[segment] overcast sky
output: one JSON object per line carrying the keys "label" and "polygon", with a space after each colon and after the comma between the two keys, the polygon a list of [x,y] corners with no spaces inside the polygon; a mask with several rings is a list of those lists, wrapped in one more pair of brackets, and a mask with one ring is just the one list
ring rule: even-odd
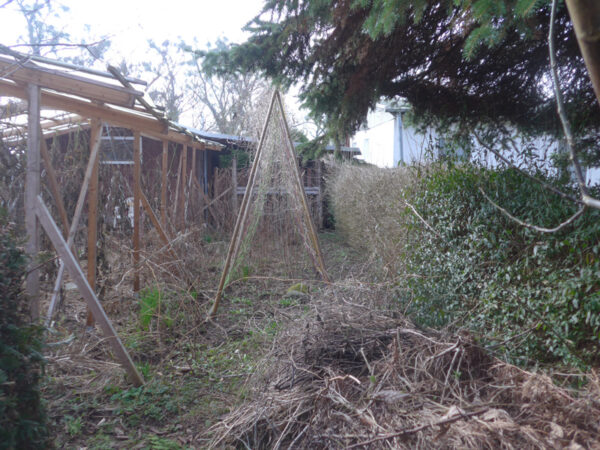
{"label": "overcast sky", "polygon": [[[51,18],[52,24],[72,35],[74,39],[109,37],[112,42],[111,51],[106,57],[114,62],[120,61],[121,57],[134,62],[142,61],[145,55],[139,52],[147,48],[146,41],[152,39],[159,44],[165,40],[183,40],[190,43],[195,39],[200,47],[204,48],[208,42],[215,42],[218,37],[225,37],[231,42],[241,42],[246,35],[240,29],[259,13],[264,0],[89,0],[49,0],[53,3],[62,4],[70,9],[66,12],[61,12],[59,18]],[[6,45],[15,44],[19,35],[26,35],[25,19],[17,11],[17,5],[13,3],[0,10],[0,42]]]}

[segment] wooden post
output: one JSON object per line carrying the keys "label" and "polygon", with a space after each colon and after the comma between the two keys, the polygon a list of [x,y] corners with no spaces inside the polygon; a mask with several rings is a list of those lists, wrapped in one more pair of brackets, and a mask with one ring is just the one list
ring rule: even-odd
{"label": "wooden post", "polygon": [[59,256],[64,263],[71,277],[98,321],[109,343],[112,347],[117,357],[130,376],[135,386],[140,386],[144,384],[144,380],[137,370],[127,351],[124,347],[94,292],[87,281],[80,267],[63,238],[59,230],[40,196],[38,196],[35,205],[35,212],[57,252]]}
{"label": "wooden post", "polygon": [[163,141],[162,157],[161,192],[161,223],[163,228],[166,229],[167,225],[167,200],[168,160],[168,141]]}
{"label": "wooden post", "polygon": [[178,224],[178,213],[179,209],[178,207],[179,203],[180,191],[181,171],[182,165],[183,151],[179,158],[179,162],[177,172],[177,176],[175,192],[175,198],[173,202],[173,211],[172,216],[175,223],[176,228]]}
{"label": "wooden post", "polygon": [[196,198],[195,193],[195,189],[192,189],[193,181],[197,181],[197,147],[191,147],[192,153],[192,161],[190,175],[190,179],[188,183],[188,199],[187,197],[188,204],[187,208],[190,212],[191,220],[195,222],[195,200]]}
{"label": "wooden post", "polygon": [[188,149],[186,145],[183,145],[182,152],[183,152],[182,157],[181,190],[179,201],[179,228],[182,232],[185,228],[185,200],[186,196],[187,176],[187,157]]}
{"label": "wooden post", "polygon": [[133,288],[134,292],[138,292],[140,289],[140,269],[139,265],[140,261],[140,210],[141,174],[141,139],[139,131],[135,131],[134,134],[134,189],[134,202],[133,200],[134,216],[133,243],[133,253],[134,275]]}
{"label": "wooden post", "polygon": [[[91,149],[90,156],[77,202],[75,210],[70,227],[67,240],[67,244],[71,249],[76,232],[83,209],[83,207],[94,166],[99,151],[101,132],[101,124],[98,122],[93,122],[90,134]],[[55,284],[46,322],[47,327],[50,323],[58,294],[61,285],[65,267],[62,260]]]}
{"label": "wooden post", "polygon": [[324,225],[323,197],[322,169],[323,162],[317,158],[316,163],[316,171],[317,183],[318,191],[316,200],[317,202],[317,225],[319,229],[323,229]]}
{"label": "wooden post", "polygon": [[[88,193],[88,218],[87,241],[87,277],[88,283],[94,292],[96,288],[96,275],[97,253],[97,222],[98,200],[99,164],[100,156],[98,152],[95,157]],[[99,137],[94,136],[94,133],[101,133],[102,125],[97,120],[93,120],[90,135],[90,156],[92,156],[92,145]],[[94,324],[94,318],[91,310],[88,305],[87,314],[86,326],[91,328]]]}
{"label": "wooden post", "polygon": [[237,216],[238,206],[238,197],[237,190],[238,186],[237,167],[237,158],[234,156],[232,159],[232,169],[231,167],[232,173],[232,206],[233,214]]}
{"label": "wooden post", "polygon": [[[26,175],[24,204],[25,212],[25,221],[27,237],[26,251],[30,259],[30,267],[34,267],[38,264],[36,260],[39,250],[39,223],[35,213],[37,198],[40,192],[40,146],[41,142],[40,123],[40,105],[41,95],[39,86],[32,84],[27,84],[28,100],[28,135]],[[30,302],[30,312],[32,321],[37,321],[39,317],[39,289],[40,285],[39,276],[39,268],[28,272],[26,279],[26,293]]]}

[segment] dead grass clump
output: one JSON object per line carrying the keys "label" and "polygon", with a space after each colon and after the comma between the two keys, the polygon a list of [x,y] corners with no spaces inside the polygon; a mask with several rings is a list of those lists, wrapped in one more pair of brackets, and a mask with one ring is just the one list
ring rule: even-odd
{"label": "dead grass clump", "polygon": [[253,389],[252,399],[227,415],[211,429],[212,447],[267,448],[545,448],[561,447],[580,448],[599,448],[600,387],[597,379],[592,380],[586,392],[573,392],[557,386],[546,376],[525,371],[491,357],[467,334],[449,336],[418,330],[405,319],[394,319],[382,313],[346,300],[334,300],[336,288],[331,288],[303,320],[295,321],[278,337],[264,363],[264,370],[257,372],[249,382]]}

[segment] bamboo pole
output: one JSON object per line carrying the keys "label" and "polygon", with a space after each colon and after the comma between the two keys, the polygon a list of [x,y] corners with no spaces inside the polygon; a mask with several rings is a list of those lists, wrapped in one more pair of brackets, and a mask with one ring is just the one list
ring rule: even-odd
{"label": "bamboo pole", "polygon": [[98,321],[109,343],[112,347],[117,357],[130,376],[132,381],[135,386],[140,386],[144,384],[143,378],[137,370],[127,351],[123,345],[110,321],[91,287],[87,281],[76,259],[70,251],[68,243],[65,242],[57,226],[40,196],[38,196],[36,203],[36,214],[57,252],[67,268],[71,277]]}
{"label": "bamboo pole", "polygon": [[[75,210],[67,238],[67,244],[70,249],[73,245],[75,235],[78,228],[86,196],[94,165],[99,151],[101,134],[101,124],[98,122],[94,122],[90,131],[90,143],[91,149],[88,163],[80,191]],[[45,324],[49,326],[52,318],[65,269],[64,263],[61,259],[59,270],[55,284]]]}
{"label": "bamboo pole", "polygon": [[168,141],[162,141],[163,147],[162,151],[161,184],[161,221],[162,227],[166,229],[167,225],[167,200],[168,160]]}
{"label": "bamboo pole", "polygon": [[229,246],[224,267],[222,272],[217,291],[212,307],[207,316],[207,321],[213,318],[218,308],[226,280],[230,270],[233,257],[243,227],[246,221],[249,208],[250,199],[253,194],[254,188],[254,182],[262,151],[266,138],[266,134],[270,117],[272,113],[275,102],[276,94],[276,90],[272,96],[262,130],[260,139],[250,173],[247,186],[237,218],[232,237]]}
{"label": "bamboo pole", "polygon": [[290,161],[293,166],[294,179],[301,199],[306,224],[313,247],[316,253],[318,265],[316,268],[320,273],[324,281],[330,282],[325,266],[320,246],[313,222],[310,213],[306,196],[299,172],[295,154],[293,148],[293,143],[286,118],[285,113],[280,95],[276,90],[277,101],[280,109],[280,125],[286,138],[286,148]]}
{"label": "bamboo pole", "polygon": [[[28,127],[27,158],[24,205],[25,211],[25,223],[27,235],[26,252],[28,254],[30,267],[37,267],[37,258],[39,250],[39,223],[35,213],[36,199],[40,192],[40,112],[41,92],[39,86],[32,84],[27,84],[28,104]],[[39,318],[39,312],[40,272],[38,267],[27,272],[25,290],[30,302],[30,313],[32,321],[36,322]]]}
{"label": "bamboo pole", "polygon": [[133,246],[133,255],[134,275],[133,288],[134,292],[139,292],[140,288],[140,269],[139,265],[140,261],[140,210],[141,176],[141,140],[139,131],[134,131],[134,196],[133,204],[134,212]]}

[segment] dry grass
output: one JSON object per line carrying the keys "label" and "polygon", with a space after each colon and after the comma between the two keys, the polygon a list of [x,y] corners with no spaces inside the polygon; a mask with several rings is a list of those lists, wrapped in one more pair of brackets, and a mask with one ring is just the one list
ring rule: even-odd
{"label": "dry grass", "polygon": [[412,169],[405,168],[385,169],[369,166],[358,166],[350,164],[333,165],[329,170],[330,175],[327,180],[328,193],[336,220],[336,229],[343,234],[347,242],[360,247],[364,251],[377,257],[385,273],[393,270],[396,274],[401,268],[403,251],[410,236],[409,230],[401,220],[408,214],[413,214],[402,193],[415,182],[416,176]]}
{"label": "dry grass", "polygon": [[337,285],[325,290],[311,305],[311,312],[299,320],[295,320],[278,336],[271,352],[264,358],[263,367],[249,381],[254,393],[252,399],[226,416],[212,430],[212,447],[267,448],[528,448],[599,448],[600,385],[597,375],[589,376],[588,390],[576,392],[556,385],[546,376],[525,371],[487,355],[468,334],[450,336],[419,330],[406,320],[381,312],[381,299],[369,289]]}

